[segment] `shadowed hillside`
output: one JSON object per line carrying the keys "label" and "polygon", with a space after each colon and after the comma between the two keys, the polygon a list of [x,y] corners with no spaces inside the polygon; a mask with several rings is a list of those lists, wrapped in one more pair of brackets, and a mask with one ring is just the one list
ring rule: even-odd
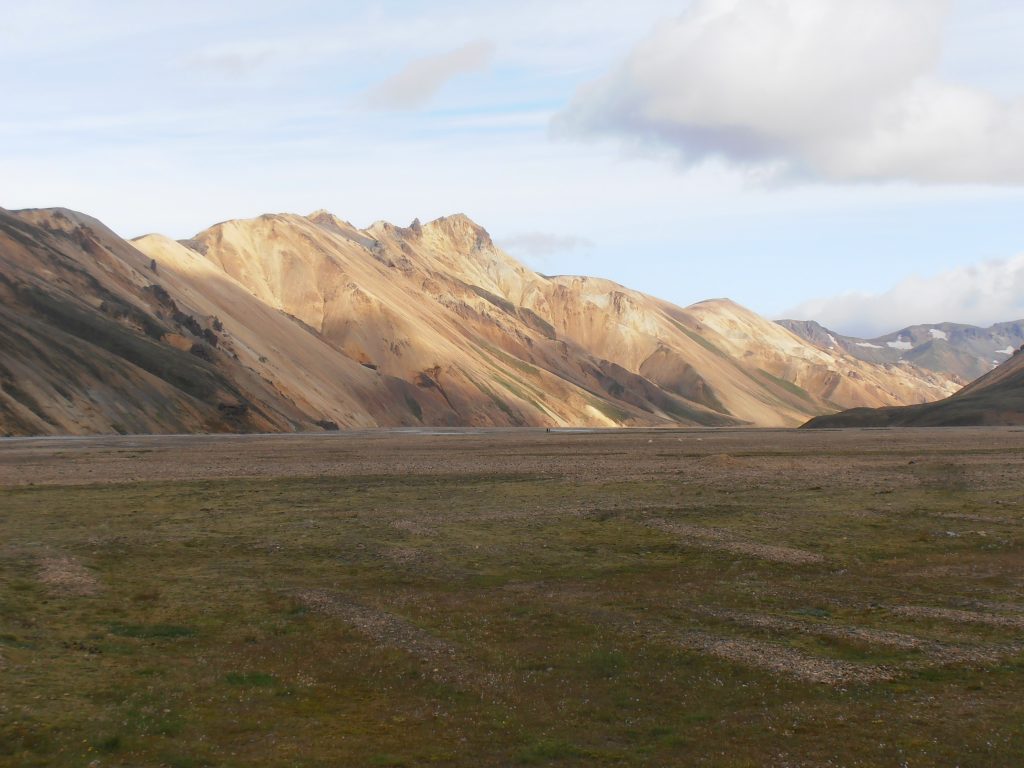
{"label": "shadowed hillside", "polygon": [[910,427],[945,426],[1010,426],[1024,424],[1024,355],[1018,352],[1007,362],[948,398],[934,403],[905,407],[874,409],[861,408],[816,418],[805,424],[807,428],[905,426]]}

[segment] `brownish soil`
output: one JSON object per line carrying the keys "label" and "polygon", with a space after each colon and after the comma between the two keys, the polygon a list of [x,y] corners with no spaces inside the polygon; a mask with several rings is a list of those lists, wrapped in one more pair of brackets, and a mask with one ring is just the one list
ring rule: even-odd
{"label": "brownish soil", "polygon": [[[986,470],[997,455],[1005,477],[1024,468],[1024,428],[985,428],[810,431],[741,429],[575,430],[509,429],[451,430],[432,429],[376,430],[320,434],[159,436],[0,439],[0,486],[273,477],[363,476],[419,474],[438,475],[503,473],[542,474],[583,481],[675,476],[687,481],[784,487],[794,483],[823,488],[830,484],[871,485],[882,495],[893,492],[896,483],[919,483],[922,475],[949,483],[976,470]],[[1018,515],[1024,518],[1024,500]]]}

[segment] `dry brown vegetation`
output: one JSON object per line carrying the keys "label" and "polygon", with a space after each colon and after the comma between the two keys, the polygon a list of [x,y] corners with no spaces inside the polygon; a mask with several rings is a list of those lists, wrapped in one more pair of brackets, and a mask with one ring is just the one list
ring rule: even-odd
{"label": "dry brown vegetation", "polygon": [[1024,499],[1022,430],[801,432],[740,430],[577,433],[522,431],[340,433],[324,436],[55,439],[0,442],[0,765],[35,766],[495,766],[522,765],[596,766],[1008,766],[1024,762],[1024,576]]}

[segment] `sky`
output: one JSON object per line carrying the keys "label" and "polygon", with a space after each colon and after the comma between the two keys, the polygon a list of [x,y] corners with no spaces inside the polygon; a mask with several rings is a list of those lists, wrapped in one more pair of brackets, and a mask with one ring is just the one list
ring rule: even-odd
{"label": "sky", "polygon": [[543,0],[348,0],[344,1],[180,0],[173,4],[115,0],[0,0],[0,206],[11,208],[64,206],[93,214],[126,238],[156,231],[183,239],[221,220],[324,208],[362,227],[382,218],[401,224],[464,211],[511,253],[544,274],[596,274],[684,305],[727,296],[771,318],[815,319],[842,333],[871,337],[917,323],[960,322],[983,324],[1024,318],[1024,6],[1017,0]]}

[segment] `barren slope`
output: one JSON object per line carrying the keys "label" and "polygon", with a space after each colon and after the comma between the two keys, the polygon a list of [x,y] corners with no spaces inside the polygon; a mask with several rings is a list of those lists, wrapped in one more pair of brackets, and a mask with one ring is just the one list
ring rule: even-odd
{"label": "barren slope", "polygon": [[104,432],[240,431],[293,429],[301,424],[300,414],[276,397],[261,380],[250,375],[212,345],[217,336],[205,318],[196,318],[179,308],[167,294],[152,288],[157,278],[149,271],[149,260],[93,219],[65,210],[0,213],[0,434],[78,434]]}
{"label": "barren slope", "polygon": [[811,428],[874,427],[891,426],[1011,426],[1024,424],[1024,354],[1017,353],[1008,361],[947,399],[929,404],[896,408],[868,409],[855,409],[814,419],[804,426]]}
{"label": "barren slope", "polygon": [[[730,302],[710,302],[686,310],[601,279],[582,277],[543,277],[496,249],[485,231],[462,215],[402,228],[380,222],[364,232],[326,213],[309,216],[270,216],[221,224],[197,236],[190,244],[265,301],[301,318],[353,357],[410,381],[426,377],[457,394],[482,384],[514,402],[519,411],[554,411],[565,404],[538,397],[571,382],[584,392],[562,391],[573,411],[594,417],[590,395],[613,400],[615,409],[635,407],[658,419],[706,423],[712,412],[760,425],[794,425],[811,415],[850,406],[904,404],[940,398],[955,390],[947,378],[906,366],[872,366],[843,353],[829,354]],[[622,423],[624,414],[602,409],[608,422]]]}
{"label": "barren slope", "polygon": [[937,399],[953,391],[949,380],[906,366],[877,366],[817,347],[728,301],[707,302],[684,309],[598,278],[540,276],[498,249],[483,229],[461,214],[404,228],[381,222],[363,231],[323,211],[308,217],[287,214],[221,223],[182,243],[152,234],[128,244],[94,220],[65,210],[0,213],[0,313],[0,434],[292,430],[405,425],[526,426],[797,425],[812,416],[856,405],[897,405]]}

